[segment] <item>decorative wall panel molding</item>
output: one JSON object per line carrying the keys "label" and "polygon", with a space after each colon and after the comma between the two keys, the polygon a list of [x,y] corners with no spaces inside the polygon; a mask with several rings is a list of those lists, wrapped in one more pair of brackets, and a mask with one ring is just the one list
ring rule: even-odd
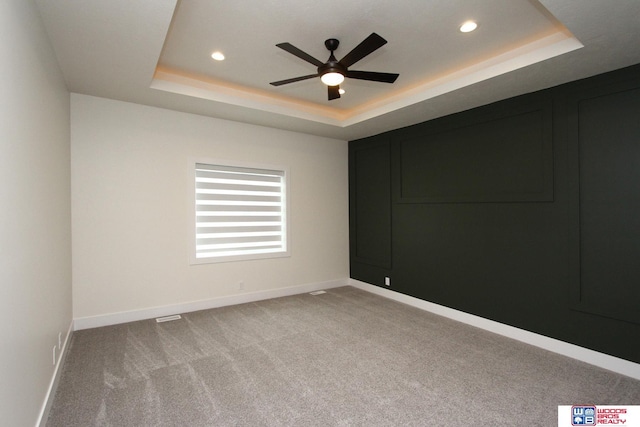
{"label": "decorative wall panel molding", "polygon": [[354,261],[384,268],[391,268],[391,185],[389,143],[385,140],[363,144],[350,151],[350,185],[352,193],[356,196],[350,200],[350,234],[351,256]]}
{"label": "decorative wall panel molding", "polygon": [[553,202],[553,155],[552,132],[552,102],[517,107],[514,111],[492,112],[480,118],[473,115],[463,115],[453,122],[435,121],[417,133],[398,142],[395,164],[400,172],[397,184],[398,203],[467,203],[490,202]]}
{"label": "decorative wall panel molding", "polygon": [[579,188],[573,190],[579,198],[577,211],[579,227],[578,236],[579,258],[576,284],[573,294],[575,308],[586,312],[640,324],[640,264],[640,81],[629,81],[601,87],[574,95],[570,101],[571,123],[570,142],[576,155],[572,160],[577,163],[574,167]]}

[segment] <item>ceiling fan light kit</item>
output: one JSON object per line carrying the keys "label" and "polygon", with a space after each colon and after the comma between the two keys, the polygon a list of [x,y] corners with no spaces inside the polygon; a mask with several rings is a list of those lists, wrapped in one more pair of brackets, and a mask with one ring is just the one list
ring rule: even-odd
{"label": "ceiling fan light kit", "polygon": [[339,72],[327,72],[321,76],[321,80],[325,85],[330,86],[334,86],[339,85],[343,82],[345,78],[343,74]]}
{"label": "ceiling fan light kit", "polygon": [[326,48],[331,52],[329,58],[325,64],[289,43],[282,43],[275,45],[278,47],[317,67],[317,73],[274,82],[269,84],[276,86],[292,83],[320,76],[322,82],[328,86],[328,100],[340,98],[340,89],[339,85],[344,81],[345,77],[364,80],[388,83],[393,83],[400,74],[374,72],[368,71],[352,71],[347,68],[357,62],[387,43],[387,41],[377,34],[373,33],[357,46],[339,61],[334,57],[334,52],[339,45],[339,40],[331,38],[325,41]]}

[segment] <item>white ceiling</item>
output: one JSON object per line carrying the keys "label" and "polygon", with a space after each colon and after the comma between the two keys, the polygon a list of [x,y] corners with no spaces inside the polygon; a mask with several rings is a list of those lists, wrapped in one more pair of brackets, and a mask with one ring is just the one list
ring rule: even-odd
{"label": "white ceiling", "polygon": [[[343,139],[356,139],[633,64],[640,63],[640,1],[632,0],[405,0],[391,3],[387,0],[326,0],[322,2],[306,0],[36,0],[70,91],[175,110]],[[324,62],[330,56],[324,45],[325,38],[339,38],[340,46],[335,53],[338,60],[374,31],[389,42],[349,68],[359,70],[399,73],[401,77],[393,84],[347,79],[342,86],[347,92],[339,100],[327,101],[327,88],[316,78],[278,87],[271,86],[268,82],[316,73],[314,66],[274,46],[286,41]],[[470,19],[479,22],[479,29],[466,35],[458,31],[459,24]],[[228,58],[220,63],[211,59],[213,50],[222,50]]]}

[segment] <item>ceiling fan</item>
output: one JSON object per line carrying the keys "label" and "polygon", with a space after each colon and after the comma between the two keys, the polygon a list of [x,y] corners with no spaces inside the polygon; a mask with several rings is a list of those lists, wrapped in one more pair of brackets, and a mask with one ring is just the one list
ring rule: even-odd
{"label": "ceiling fan", "polygon": [[331,53],[329,58],[325,64],[299,49],[289,43],[281,43],[276,46],[316,66],[317,68],[317,73],[269,83],[276,86],[292,83],[320,76],[322,82],[328,86],[328,100],[340,98],[340,85],[344,80],[345,77],[356,79],[388,83],[393,83],[398,78],[399,74],[364,71],[356,71],[347,69],[352,65],[365,57],[388,42],[376,33],[373,33],[363,41],[339,61],[334,57],[334,51],[339,47],[339,40],[331,38],[325,41],[325,46]]}

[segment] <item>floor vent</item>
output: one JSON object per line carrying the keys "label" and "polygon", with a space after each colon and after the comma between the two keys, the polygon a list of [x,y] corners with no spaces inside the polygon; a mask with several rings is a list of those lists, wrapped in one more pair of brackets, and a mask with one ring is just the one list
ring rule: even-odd
{"label": "floor vent", "polygon": [[323,290],[319,290],[319,291],[310,292],[310,295],[317,295],[324,294],[327,292]]}
{"label": "floor vent", "polygon": [[181,319],[181,316],[179,315],[172,315],[170,316],[160,317],[155,319],[157,323],[159,323],[177,320]]}

